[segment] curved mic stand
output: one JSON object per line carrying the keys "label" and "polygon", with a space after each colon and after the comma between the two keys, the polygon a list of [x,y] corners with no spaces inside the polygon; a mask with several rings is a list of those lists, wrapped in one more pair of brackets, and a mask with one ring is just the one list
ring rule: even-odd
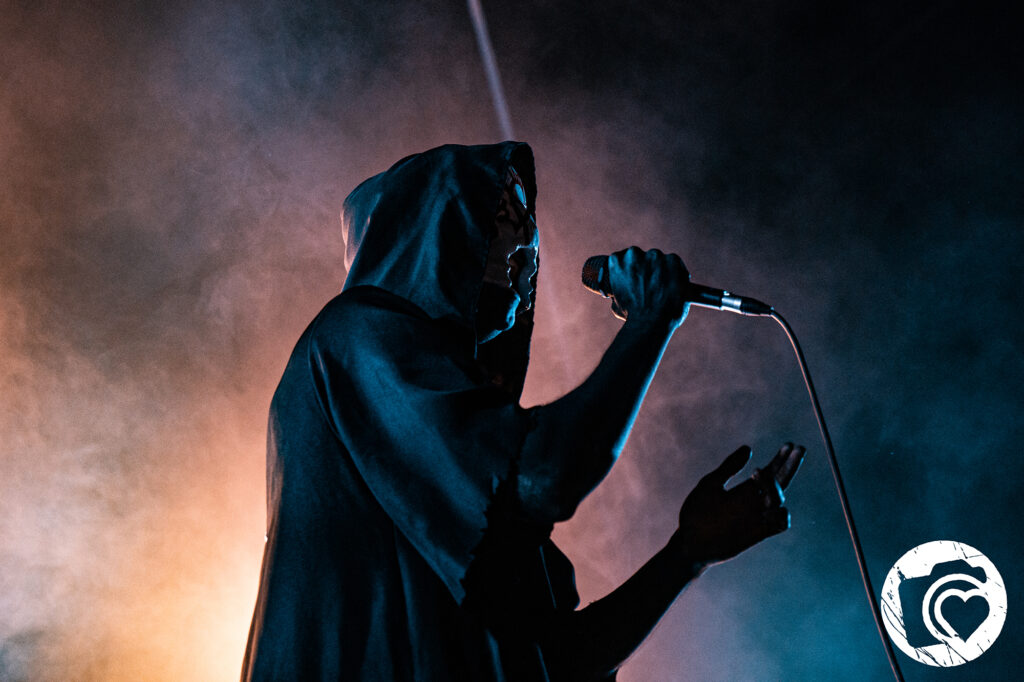
{"label": "curved mic stand", "polygon": [[854,549],[863,584],[867,594],[875,623],[884,646],[889,663],[895,678],[899,682],[904,680],[890,640],[885,630],[879,606],[873,589],[841,475],[839,469],[834,449],[810,375],[802,350],[791,327],[777,311],[772,309],[767,315],[776,321],[784,330],[796,354],[802,375],[810,397],[815,415],[828,457],[831,470],[841,504],[845,520]]}

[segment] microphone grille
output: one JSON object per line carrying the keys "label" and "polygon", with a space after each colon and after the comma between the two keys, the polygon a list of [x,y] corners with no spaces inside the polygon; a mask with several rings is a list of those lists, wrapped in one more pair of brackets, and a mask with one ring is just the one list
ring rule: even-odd
{"label": "microphone grille", "polygon": [[607,271],[608,257],[603,255],[589,257],[585,262],[582,269],[582,282],[584,286],[590,290],[605,296],[610,295],[609,288],[608,272]]}

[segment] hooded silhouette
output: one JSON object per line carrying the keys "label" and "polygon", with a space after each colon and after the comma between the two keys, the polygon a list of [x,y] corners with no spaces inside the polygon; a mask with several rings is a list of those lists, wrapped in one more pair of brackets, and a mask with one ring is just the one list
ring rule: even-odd
{"label": "hooded silhouette", "polygon": [[[507,176],[513,166],[522,179],[526,209],[533,214],[536,191],[532,152],[526,144],[510,143],[471,147],[449,145],[406,158],[361,184],[345,201],[343,215],[348,273],[343,292],[326,305],[298,340],[270,406],[267,460],[268,524],[260,587],[242,672],[242,680],[551,680],[543,649],[543,624],[555,610],[574,610],[578,603],[570,563],[549,540],[550,525],[537,525],[518,512],[513,491],[521,446],[532,422],[532,412],[519,407],[533,323],[532,300],[522,302],[513,327],[485,344],[477,342],[477,311]],[[525,274],[534,289],[536,269]]]}

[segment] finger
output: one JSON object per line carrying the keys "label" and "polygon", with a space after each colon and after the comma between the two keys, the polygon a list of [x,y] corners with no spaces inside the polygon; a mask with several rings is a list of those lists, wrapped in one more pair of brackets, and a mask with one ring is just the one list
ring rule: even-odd
{"label": "finger", "polygon": [[668,257],[672,267],[675,268],[678,273],[682,275],[688,280],[690,279],[690,274],[679,254],[671,253]]}
{"label": "finger", "polygon": [[785,496],[782,488],[778,481],[774,479],[772,479],[769,484],[769,505],[773,507],[781,507],[785,501]]}
{"label": "finger", "polygon": [[782,489],[786,488],[792,480],[804,460],[805,450],[804,446],[795,446],[791,451],[776,475],[777,480]]}
{"label": "finger", "polygon": [[623,280],[628,280],[632,272],[636,269],[636,264],[643,255],[644,251],[635,245],[622,250],[617,251],[611,254],[608,260],[608,275],[613,294],[620,286]]}
{"label": "finger", "polygon": [[785,498],[783,491],[777,480],[768,476],[763,470],[758,470],[755,474],[754,478],[758,485],[758,494],[761,505],[766,509],[778,507],[784,504]]}
{"label": "finger", "polygon": [[627,315],[626,311],[622,309],[619,305],[617,300],[612,296],[611,309],[615,317],[623,321],[627,320]]}
{"label": "finger", "polygon": [[743,445],[731,454],[714,470],[705,476],[703,480],[711,484],[718,486],[723,487],[730,478],[740,472],[749,460],[752,452],[749,446]]}
{"label": "finger", "polygon": [[788,442],[781,446],[779,450],[769,463],[763,470],[772,477],[777,479],[780,471],[783,467],[794,447],[792,443]]}
{"label": "finger", "polygon": [[615,254],[620,255],[622,264],[625,269],[633,268],[645,254],[644,250],[637,246],[633,245]]}

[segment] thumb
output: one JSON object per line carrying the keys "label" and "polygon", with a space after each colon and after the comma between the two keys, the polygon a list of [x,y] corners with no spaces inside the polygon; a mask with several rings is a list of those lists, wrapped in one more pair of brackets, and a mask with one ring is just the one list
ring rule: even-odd
{"label": "thumb", "polygon": [[714,470],[704,477],[704,481],[714,485],[723,487],[730,478],[741,471],[749,460],[752,452],[749,446],[743,445],[731,454]]}
{"label": "thumb", "polygon": [[623,321],[627,320],[627,312],[623,309],[621,307],[618,302],[614,296],[612,296],[611,308],[614,316],[619,319]]}

